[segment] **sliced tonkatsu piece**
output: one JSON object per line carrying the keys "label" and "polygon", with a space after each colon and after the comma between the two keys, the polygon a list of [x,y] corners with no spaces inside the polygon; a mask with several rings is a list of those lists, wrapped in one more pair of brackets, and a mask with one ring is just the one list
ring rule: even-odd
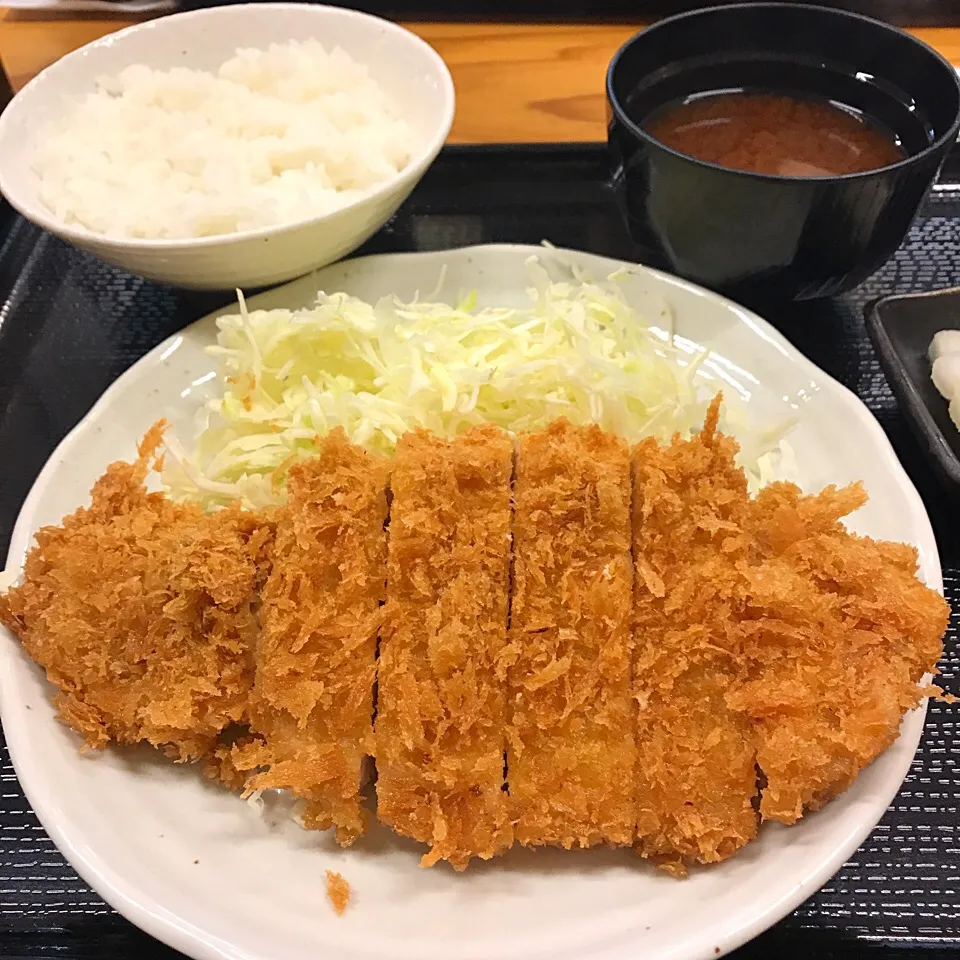
{"label": "sliced tonkatsu piece", "polygon": [[272,570],[264,588],[260,614],[262,629],[256,656],[256,679],[251,702],[251,728],[260,739],[236,747],[231,759],[238,769],[261,769],[248,780],[247,789],[283,788],[306,801],[302,822],[313,829],[336,827],[338,841],[347,845],[364,831],[366,818],[360,795],[363,760],[373,752],[372,721],[377,639],[385,577],[388,462],[356,447],[339,428],[318,443],[317,455],[290,468],[288,479],[288,504],[278,513]]}
{"label": "sliced tonkatsu piece", "polygon": [[630,457],[624,441],[593,426],[578,428],[559,420],[544,432],[524,436],[519,440],[515,486],[513,582],[509,644],[502,661],[507,683],[508,719],[507,779],[516,839],[526,845],[556,844],[567,848],[631,844],[634,834],[635,709],[631,687],[631,652]]}
{"label": "sliced tonkatsu piece", "polygon": [[177,760],[198,760],[212,752],[223,729],[246,721],[248,697],[253,680],[253,649],[258,629],[254,611],[272,537],[270,525],[235,508],[207,516],[197,506],[175,504],[160,493],[148,493],[144,485],[162,438],[164,424],[160,421],[143,438],[136,463],[113,463],[92,489],[92,504],[65,518],[60,525],[42,528],[27,559],[22,583],[0,598],[0,621],[19,636],[25,648],[59,690],[55,700],[60,718],[82,736],[89,746],[147,741]]}
{"label": "sliced tonkatsu piece", "polygon": [[635,693],[637,704],[637,848],[641,854],[680,874],[689,861],[714,862],[730,856],[757,834],[755,755],[748,722],[726,705],[726,694],[744,676],[740,650],[740,607],[743,595],[743,568],[750,556],[750,536],[746,530],[749,502],[745,475],[735,464],[736,442],[716,432],[720,398],[712,404],[702,431],[694,439],[661,446],[653,439],[640,442],[634,451],[633,550],[636,570],[634,584]]}
{"label": "sliced tonkatsu piece", "polygon": [[378,818],[401,834],[432,845],[422,862],[426,867],[443,858],[462,870],[472,857],[490,858],[513,843],[503,775],[505,740],[504,692],[495,670],[507,638],[513,441],[495,427],[479,427],[450,442],[419,431],[404,435],[398,443],[391,480],[387,601],[381,638],[376,727]]}
{"label": "sliced tonkatsu piece", "polygon": [[758,558],[749,571],[748,601],[744,624],[744,652],[751,665],[750,680],[729,694],[728,701],[751,721],[763,786],[760,811],[764,818],[790,823],[847,789],[864,767],[896,740],[904,711],[916,706],[925,692],[918,684],[925,673],[934,673],[950,611],[944,599],[917,579],[917,555],[914,547],[853,536],[840,522],[840,518],[863,505],[867,498],[860,484],[838,490],[830,486],[816,496],[805,496],[791,484],[773,484],[764,489],[751,505]]}

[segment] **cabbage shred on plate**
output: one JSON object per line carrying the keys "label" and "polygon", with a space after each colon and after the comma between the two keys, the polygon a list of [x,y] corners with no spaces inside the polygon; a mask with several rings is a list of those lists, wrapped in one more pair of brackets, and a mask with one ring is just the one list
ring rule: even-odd
{"label": "cabbage shred on plate", "polygon": [[[253,508],[282,501],[286,467],[313,452],[315,438],[339,426],[359,445],[389,453],[402,433],[420,427],[450,438],[479,423],[493,423],[513,432],[541,429],[560,416],[578,424],[594,422],[632,442],[649,435],[662,440],[697,429],[717,386],[696,375],[708,353],[675,339],[671,331],[650,324],[629,305],[614,276],[604,285],[572,279],[553,282],[537,259],[530,258],[529,304],[523,307],[478,307],[474,293],[451,305],[430,300],[405,303],[392,296],[370,304],[344,293],[320,294],[311,308],[247,311],[241,296],[239,313],[218,319],[218,344],[207,349],[221,360],[221,395],[208,402],[195,450],[189,456],[173,441],[164,480],[175,497],[203,500],[211,509],[238,497]],[[728,398],[726,427],[744,444],[743,465],[761,479],[786,425],[751,434]]]}

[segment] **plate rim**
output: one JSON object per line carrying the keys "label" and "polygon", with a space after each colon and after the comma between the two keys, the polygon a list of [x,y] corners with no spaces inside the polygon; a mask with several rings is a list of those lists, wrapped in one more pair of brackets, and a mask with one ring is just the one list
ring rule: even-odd
{"label": "plate rim", "polygon": [[[29,723],[4,724],[9,753],[18,781],[36,817],[69,864],[104,901],[140,930],[197,960],[264,960],[259,954],[252,954],[235,942],[226,942],[172,912],[138,886],[132,886],[101,855],[77,842],[55,816],[56,800],[36,780],[44,775],[29,746]],[[856,394],[815,364],[764,318],[732,300],[686,280],[646,266],[582,250],[507,243],[490,243],[433,251],[377,254],[340,261],[323,270],[360,262],[371,263],[384,259],[433,260],[492,252],[507,252],[525,256],[588,258],[653,280],[718,302],[807,373],[815,375],[858,419],[915,512],[917,544],[924,543],[924,578],[930,587],[943,593],[941,565],[931,522],[919,493],[904,470],[879,422]],[[876,820],[862,824],[787,896],[759,911],[749,923],[718,934],[711,946],[684,955],[685,960],[713,960],[743,945],[785,917],[830,879],[862,844],[896,796],[911,765],[923,731],[927,702],[905,716],[898,739],[911,744],[892,774],[891,786],[874,800],[883,802]],[[20,574],[22,557],[36,533],[31,518],[60,461],[85,435],[115,396],[189,330],[230,308],[225,307],[203,315],[157,344],[117,377],[53,450],[30,489],[14,525],[7,557],[7,573]],[[6,718],[18,695],[11,671],[0,669],[0,713]],[[301,277],[255,295],[246,301],[248,309],[258,309],[259,302],[305,280]],[[0,646],[0,663],[12,655],[24,656],[13,634],[0,627],[8,642]]]}

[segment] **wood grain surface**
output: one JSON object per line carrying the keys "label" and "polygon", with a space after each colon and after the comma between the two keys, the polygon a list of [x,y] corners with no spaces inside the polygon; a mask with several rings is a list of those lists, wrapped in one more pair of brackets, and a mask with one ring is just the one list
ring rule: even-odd
{"label": "wood grain surface", "polygon": [[[642,25],[601,25],[579,24],[549,25],[419,23],[406,25],[433,45],[449,65],[457,90],[457,114],[450,140],[457,142],[490,143],[520,141],[536,142],[601,140],[605,137],[604,78],[607,64],[619,46]],[[101,36],[129,25],[133,19],[55,18],[0,8],[0,58],[16,90],[61,56]],[[960,28],[931,28],[912,31],[955,63],[960,63]]]}

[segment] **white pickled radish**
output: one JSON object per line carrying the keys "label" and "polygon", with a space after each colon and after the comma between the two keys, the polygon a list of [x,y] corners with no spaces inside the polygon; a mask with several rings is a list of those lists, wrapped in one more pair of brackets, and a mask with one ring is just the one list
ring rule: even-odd
{"label": "white pickled radish", "polygon": [[940,355],[932,364],[931,378],[938,392],[946,399],[952,400],[960,396],[960,353]]}
{"label": "white pickled radish", "polygon": [[956,427],[960,430],[960,395],[950,402],[948,409],[949,414]]}
{"label": "white pickled radish", "polygon": [[934,362],[941,357],[953,354],[960,354],[960,330],[948,329],[937,332],[932,339],[928,352],[929,359]]}

